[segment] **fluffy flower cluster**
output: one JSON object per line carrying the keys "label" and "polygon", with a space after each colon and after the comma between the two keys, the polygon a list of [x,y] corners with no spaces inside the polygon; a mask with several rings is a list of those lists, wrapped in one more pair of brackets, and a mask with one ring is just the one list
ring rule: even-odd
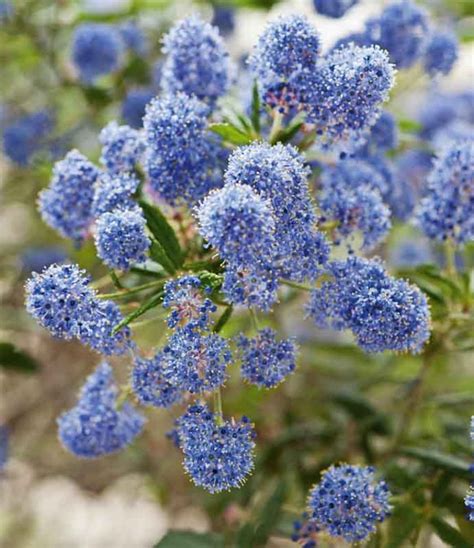
{"label": "fluffy flower cluster", "polygon": [[444,75],[448,74],[451,70],[458,57],[458,42],[456,36],[449,32],[435,32],[430,38],[425,48],[423,62],[426,72],[431,75],[443,74]]}
{"label": "fluffy flower cluster", "polygon": [[28,311],[42,326],[50,331],[54,336],[68,340],[75,338],[99,352],[107,355],[124,353],[130,346],[130,332],[128,328],[124,328],[112,336],[112,328],[121,321],[122,316],[117,306],[112,301],[100,301],[89,284],[89,278],[76,265],[52,265],[40,274],[34,272],[26,285],[26,307]]}
{"label": "fluffy flower cluster", "polygon": [[332,466],[323,473],[321,482],[311,489],[308,503],[310,514],[310,520],[333,537],[338,537],[350,543],[362,541],[375,531],[377,524],[383,521],[389,516],[391,508],[389,502],[390,493],[387,484],[383,481],[377,481],[374,474],[375,470],[371,467],[362,467],[343,464],[338,466]]}
{"label": "fluffy flower cluster", "polygon": [[116,452],[122,449],[131,442],[142,430],[145,420],[129,403],[125,403],[119,408],[117,402],[118,390],[114,382],[112,368],[106,362],[102,362],[88,378],[80,393],[78,402],[75,407],[58,417],[59,437],[65,448],[75,455],[85,458],[94,458]]}
{"label": "fluffy flower cluster", "polygon": [[474,239],[474,143],[472,139],[467,141],[454,141],[447,144],[433,163],[433,168],[428,178],[428,186],[425,196],[421,201],[416,213],[418,224],[429,238],[440,240],[450,239],[460,245]]}
{"label": "fluffy flower cluster", "polygon": [[250,339],[242,335],[238,337],[237,344],[240,352],[241,366],[241,375],[244,380],[261,387],[270,388],[274,387],[281,383],[290,374],[294,371],[296,366],[295,361],[296,348],[292,339],[277,340],[275,331],[269,328],[259,330],[255,338]]}
{"label": "fluffy flower cluster", "polygon": [[94,217],[98,217],[104,213],[112,211],[116,209],[130,209],[134,207],[135,203],[132,197],[137,190],[140,182],[138,178],[134,175],[129,173],[121,173],[117,174],[111,173],[102,173],[98,179],[94,187],[94,193],[92,207],[92,213]]}
{"label": "fluffy flower cluster", "polygon": [[184,465],[185,469],[195,484],[203,487],[212,493],[215,493],[241,486],[253,468],[254,462],[253,452],[255,445],[254,441],[255,433],[252,425],[247,418],[243,417],[240,421],[231,420],[226,422],[221,417],[210,412],[206,405],[194,405],[189,407],[186,413],[178,419],[177,424],[178,443],[184,454]]}
{"label": "fluffy flower cluster", "polygon": [[339,18],[343,16],[350,8],[358,2],[358,0],[313,0],[314,6],[317,12],[326,16],[334,18]]}
{"label": "fluffy flower cluster", "polygon": [[422,292],[415,286],[389,276],[380,261],[354,257],[350,257],[345,261],[335,261],[328,266],[328,273],[332,276],[332,280],[324,282],[321,287],[312,291],[310,301],[307,307],[308,312],[318,326],[325,327],[330,326],[336,330],[351,329],[359,346],[367,352],[380,352],[386,350],[419,352],[429,337],[430,315],[426,299]]}
{"label": "fluffy flower cluster", "polygon": [[119,126],[114,120],[102,129],[98,139],[102,145],[101,162],[109,172],[115,173],[126,172],[132,172],[139,160],[144,148],[144,144],[140,132],[128,126]]}
{"label": "fluffy flower cluster", "polygon": [[362,148],[361,150],[357,151],[357,156],[365,156],[385,151],[396,148],[398,141],[398,132],[397,123],[394,116],[387,111],[382,111],[381,115],[370,129],[367,142]]}
{"label": "fluffy flower cluster", "polygon": [[229,55],[222,39],[219,35],[217,28],[213,27],[196,16],[192,16],[178,22],[163,39],[163,53],[167,55],[162,74],[161,84],[165,92],[172,94],[181,92],[212,104],[227,92],[231,81]]}
{"label": "fluffy flower cluster", "polygon": [[7,157],[18,165],[23,166],[28,165],[36,153],[41,150],[52,128],[53,122],[50,114],[44,111],[40,111],[19,118],[5,128],[3,132],[3,149]]}
{"label": "fluffy flower cluster", "polygon": [[145,55],[150,48],[145,35],[142,30],[135,21],[129,20],[119,25],[118,30],[125,45],[128,49],[139,55]]}
{"label": "fluffy flower cluster", "polygon": [[155,94],[152,90],[146,89],[132,89],[127,94],[122,102],[121,115],[124,121],[131,127],[139,130],[143,124],[143,118],[145,114],[146,106],[153,98]]}

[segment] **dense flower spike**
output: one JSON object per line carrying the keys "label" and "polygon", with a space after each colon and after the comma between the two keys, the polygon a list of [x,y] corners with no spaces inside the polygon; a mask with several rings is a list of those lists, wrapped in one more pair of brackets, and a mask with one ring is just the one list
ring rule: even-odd
{"label": "dense flower spike", "polygon": [[132,171],[139,160],[144,149],[144,145],[141,134],[137,130],[133,129],[128,126],[119,126],[114,120],[102,129],[98,139],[102,145],[102,151],[100,161],[105,166],[108,171],[115,173]]}
{"label": "dense flower spike", "polygon": [[128,92],[123,101],[121,109],[121,115],[124,121],[131,127],[137,129],[141,128],[143,124],[143,118],[145,114],[146,105],[152,100],[155,95],[153,91],[146,89],[135,89]]}
{"label": "dense flower spike", "polygon": [[276,332],[268,327],[259,331],[255,338],[250,339],[242,335],[238,337],[237,342],[240,353],[241,363],[241,374],[243,379],[255,385],[267,388],[271,388],[276,386],[295,370],[296,365],[295,360],[296,349],[294,343],[291,339],[277,340]]}
{"label": "dense flower spike", "polygon": [[131,209],[136,206],[132,196],[137,191],[140,181],[135,175],[128,173],[113,174],[107,173],[102,173],[95,184],[92,208],[93,217],[98,217],[104,213],[112,211],[117,208],[124,209]]}
{"label": "dense flower spike", "polygon": [[416,212],[418,224],[429,238],[440,240],[450,239],[459,244],[474,240],[474,140],[464,141],[453,141],[447,144],[434,161],[433,168],[428,178],[428,189]]}
{"label": "dense flower spike", "polygon": [[106,212],[99,217],[96,223],[95,233],[94,237],[98,255],[108,267],[122,270],[127,270],[135,263],[140,263],[146,261],[146,253],[152,243],[146,233],[146,221],[139,207],[132,209],[117,209],[111,212]]}
{"label": "dense flower spike", "polygon": [[186,413],[177,420],[177,428],[179,439],[179,445],[184,454],[184,465],[185,469],[195,484],[203,487],[211,493],[215,493],[241,486],[254,467],[254,441],[255,433],[252,425],[247,418],[243,417],[240,421],[231,420],[226,422],[218,416],[211,413],[205,405],[194,405],[189,407]]}
{"label": "dense flower spike", "polygon": [[209,298],[205,298],[203,294],[206,293],[199,278],[195,276],[184,276],[178,279],[168,281],[164,287],[164,293],[162,306],[166,309],[170,309],[171,312],[168,317],[167,322],[170,328],[182,327],[187,326],[192,328],[205,329],[209,326],[211,313],[216,311],[216,306]]}
{"label": "dense flower spike", "polygon": [[334,18],[339,18],[343,16],[350,8],[358,2],[358,0],[313,0],[314,5],[317,12],[326,16]]}
{"label": "dense flower spike", "polygon": [[120,64],[124,48],[123,42],[117,29],[109,25],[96,23],[87,23],[79,26],[75,29],[72,47],[72,60],[78,71],[81,79],[88,83],[93,81],[100,76],[106,75],[118,69]]}
{"label": "dense flower spike", "polygon": [[7,157],[14,162],[21,166],[28,165],[36,153],[42,149],[46,139],[52,128],[53,122],[50,114],[44,111],[39,111],[19,118],[5,128],[3,132],[3,149]]}
{"label": "dense flower spike", "polygon": [[182,390],[197,394],[207,391],[211,391],[221,386],[227,378],[226,369],[232,358],[229,346],[225,339],[216,334],[202,335],[188,327],[174,331],[163,349],[163,377],[171,384]]}
{"label": "dense flower spike", "polygon": [[308,312],[318,326],[325,327],[330,326],[336,330],[351,329],[359,346],[367,352],[380,352],[385,350],[419,352],[429,337],[430,315],[426,299],[422,292],[415,286],[389,276],[380,261],[361,258],[351,256],[345,261],[336,261],[330,264],[328,271],[334,279],[325,282],[319,288],[312,291],[310,301],[307,307]]}
{"label": "dense flower spike", "polygon": [[118,409],[117,400],[118,390],[114,382],[112,368],[106,362],[102,362],[88,378],[80,393],[78,402],[76,406],[63,414],[58,418],[59,438],[66,449],[77,456],[84,458],[94,458],[119,451],[132,442],[133,440],[142,430],[145,420],[130,404],[125,403]]}
{"label": "dense flower spike", "polygon": [[135,358],[134,365],[131,375],[131,383],[133,391],[138,400],[144,405],[167,408],[179,403],[182,401],[182,391],[165,380],[163,376],[163,353],[158,353],[152,359],[139,358]]}
{"label": "dense flower spike", "polygon": [[54,167],[52,180],[49,187],[40,193],[38,206],[44,222],[64,237],[79,243],[86,237],[92,220],[92,206],[94,185],[100,173],[98,169],[81,154],[75,150],[71,150],[64,159],[56,163]]}
{"label": "dense flower spike", "polygon": [[212,104],[228,90],[231,81],[229,55],[225,45],[216,28],[205,22],[195,15],[179,21],[163,39],[163,51],[167,56],[163,69],[163,73],[161,83],[164,90],[169,93],[183,92],[190,96],[194,95],[198,98]]}
{"label": "dense flower spike", "polygon": [[425,49],[423,63],[426,71],[431,75],[441,74],[445,75],[449,73],[457,59],[458,55],[458,42],[456,36],[448,32],[436,32],[431,37]]}
{"label": "dense flower spike", "polygon": [[319,274],[321,265],[325,263],[329,255],[329,247],[324,235],[316,230],[316,216],[313,209],[308,187],[308,179],[310,171],[301,155],[292,147],[279,144],[274,146],[264,143],[257,143],[235,150],[229,159],[228,168],[225,174],[226,184],[242,183],[250,186],[270,202],[276,219],[275,238],[278,248],[278,261],[282,276],[293,280],[313,279]]}
{"label": "dense flower spike", "polygon": [[208,107],[198,99],[179,93],[174,96],[157,97],[148,104],[144,121],[145,136],[147,145],[146,167],[152,190],[171,203],[183,200],[190,204],[197,202],[213,188],[221,185],[220,177],[223,164],[227,155],[215,140],[207,133],[207,123]]}
{"label": "dense flower spike", "polygon": [[319,68],[313,89],[308,120],[315,124],[320,137],[319,146],[341,148],[346,151],[350,151],[365,141],[369,129],[378,119],[382,103],[388,98],[388,94],[394,83],[394,70],[389,61],[388,54],[377,46],[361,47],[350,44],[333,51],[325,57]]}
{"label": "dense flower spike", "polygon": [[323,472],[321,482],[311,490],[308,503],[310,514],[310,520],[333,537],[338,537],[350,543],[362,541],[375,531],[377,524],[383,521],[389,516],[391,508],[389,502],[390,493],[387,484],[383,481],[377,481],[374,474],[375,470],[371,467],[363,467],[343,464],[338,466],[332,466]]}

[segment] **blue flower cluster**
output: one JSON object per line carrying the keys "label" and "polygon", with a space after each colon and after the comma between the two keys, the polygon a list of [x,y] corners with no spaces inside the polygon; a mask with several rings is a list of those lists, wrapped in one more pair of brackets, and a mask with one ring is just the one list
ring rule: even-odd
{"label": "blue flower cluster", "polygon": [[122,40],[127,48],[136,54],[141,56],[147,54],[149,47],[146,37],[142,30],[135,21],[129,20],[119,25],[118,30],[122,39]]}
{"label": "blue flower cluster", "polygon": [[426,72],[431,75],[443,74],[444,75],[448,74],[451,70],[458,57],[458,42],[456,36],[449,32],[435,32],[430,38],[425,48],[423,62]]}
{"label": "blue flower cluster", "polygon": [[113,375],[111,366],[103,361],[88,378],[80,393],[78,402],[76,406],[58,417],[59,437],[65,448],[75,455],[84,458],[95,458],[119,451],[132,442],[133,440],[142,430],[145,420],[129,403],[125,403],[119,408],[117,404],[118,389],[114,383]]}
{"label": "blue flower cluster", "polygon": [[[466,495],[464,500],[465,506],[468,511],[468,518],[470,521],[474,521],[474,483],[471,483],[471,486],[468,491]],[[474,416],[471,416],[470,429],[470,434],[471,442],[474,442]],[[471,468],[471,473],[474,466],[474,464]]]}
{"label": "blue flower cluster", "polygon": [[434,262],[434,258],[428,241],[421,238],[407,238],[398,241],[395,247],[390,251],[388,261],[391,266],[401,269],[415,267],[419,265],[426,264]]}
{"label": "blue flower cluster", "polygon": [[433,168],[428,178],[428,186],[425,197],[421,201],[416,212],[417,222],[427,237],[443,241],[449,239],[459,244],[467,242],[474,239],[474,143],[472,139],[467,141],[453,141],[447,144],[433,163]]}
{"label": "blue flower cluster", "polygon": [[224,36],[232,34],[235,28],[235,9],[233,6],[225,5],[213,5],[213,17],[211,23],[211,25],[218,28],[220,33]]}
{"label": "blue flower cluster", "polygon": [[119,126],[114,120],[102,129],[98,139],[102,145],[102,151],[100,160],[109,172],[115,173],[126,172],[131,172],[137,164],[144,149],[144,144],[140,133],[135,129],[125,126]]}
{"label": "blue flower cluster", "polygon": [[102,173],[98,179],[94,187],[94,193],[92,207],[92,212],[94,217],[98,217],[104,213],[112,211],[116,209],[130,209],[134,207],[135,203],[132,197],[137,190],[140,182],[138,178],[134,175],[129,173]]}
{"label": "blue flower cluster", "polygon": [[92,219],[92,206],[95,182],[99,176],[100,172],[91,162],[76,150],[71,150],[64,159],[56,163],[54,167],[52,180],[49,187],[41,192],[39,196],[38,206],[44,222],[64,237],[79,243],[87,236]]}
{"label": "blue flower cluster", "polygon": [[237,338],[237,344],[240,352],[241,366],[241,375],[244,380],[261,387],[272,388],[276,386],[286,379],[286,377],[294,371],[296,366],[295,361],[296,348],[294,342],[290,339],[277,340],[275,331],[269,328],[266,328],[258,331],[256,337],[251,339],[241,335]]}
{"label": "blue flower cluster", "polygon": [[300,544],[302,548],[317,548],[318,535],[321,531],[320,527],[316,523],[311,521],[307,512],[303,512],[301,520],[296,520],[293,525],[293,529],[294,531],[291,537],[292,541]]}
{"label": "blue flower cluster", "polygon": [[179,445],[184,454],[184,465],[185,469],[195,484],[203,487],[211,493],[215,493],[241,486],[253,469],[254,463],[255,432],[252,425],[247,418],[243,417],[240,421],[231,420],[226,422],[221,417],[210,412],[206,405],[194,405],[189,407],[186,413],[177,420],[177,428]]}
{"label": "blue flower cluster", "polygon": [[124,328],[112,336],[112,328],[121,321],[122,316],[116,304],[110,301],[100,301],[89,284],[90,280],[76,265],[52,265],[41,273],[33,273],[26,285],[26,309],[42,326],[50,331],[54,336],[68,340],[75,338],[99,352],[107,355],[116,354],[123,354],[130,346],[130,332],[128,328]]}
{"label": "blue flower cluster", "polygon": [[8,428],[4,425],[0,423],[0,473],[3,471],[8,460],[9,454],[9,432]]}
{"label": "blue flower cluster", "polygon": [[367,142],[362,148],[362,150],[357,151],[357,156],[364,155],[375,154],[396,148],[398,144],[398,132],[397,123],[394,116],[387,111],[383,111],[375,123],[370,129]]}
{"label": "blue flower cluster", "polygon": [[191,16],[178,22],[163,39],[163,53],[167,55],[163,70],[161,84],[165,92],[172,94],[183,92],[190,96],[194,95],[199,99],[211,104],[226,93],[229,88],[231,80],[229,55],[225,45],[216,28],[205,22],[196,16]]}
{"label": "blue flower cluster", "polygon": [[389,515],[391,508],[389,502],[390,493],[385,482],[376,480],[373,467],[365,467],[343,464],[338,466],[332,466],[323,472],[321,482],[311,489],[308,503],[310,514],[310,520],[332,537],[337,537],[351,543],[362,541],[375,531],[377,524],[384,521]]}
{"label": "blue flower cluster", "polygon": [[20,258],[22,272],[30,274],[33,272],[40,272],[45,268],[53,264],[58,264],[67,260],[67,252],[61,246],[46,246],[44,247],[32,247],[25,249]]}
{"label": "blue flower cluster", "polygon": [[423,293],[415,286],[389,276],[380,261],[351,256],[345,261],[335,261],[328,266],[328,272],[333,278],[329,281],[324,281],[320,287],[312,291],[310,301],[307,306],[308,313],[319,327],[330,326],[336,330],[351,329],[359,346],[367,352],[380,352],[385,350],[419,352],[429,337],[430,315],[426,299]]}
{"label": "blue flower cluster", "polygon": [[350,8],[358,2],[358,0],[313,0],[314,6],[317,12],[332,18],[339,18],[343,16]]}
{"label": "blue flower cluster", "polygon": [[152,242],[146,233],[146,221],[139,206],[129,209],[115,209],[100,216],[96,222],[94,238],[98,255],[108,267],[126,271],[135,263],[140,263],[146,261],[146,254]]}
{"label": "blue flower cluster", "polygon": [[121,111],[121,115],[124,121],[131,127],[139,130],[143,124],[143,118],[145,114],[146,105],[152,100],[155,95],[154,91],[144,88],[146,89],[131,89],[126,95],[122,103]]}

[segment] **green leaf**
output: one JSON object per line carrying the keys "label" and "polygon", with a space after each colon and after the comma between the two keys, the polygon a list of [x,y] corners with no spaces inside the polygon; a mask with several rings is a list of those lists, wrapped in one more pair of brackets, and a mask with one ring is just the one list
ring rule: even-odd
{"label": "green leaf", "polygon": [[245,145],[249,144],[253,140],[250,136],[246,134],[236,127],[228,123],[215,123],[209,125],[209,130],[221,136],[223,140],[229,143],[237,145]]}
{"label": "green leaf", "polygon": [[410,133],[415,133],[419,132],[422,128],[422,125],[418,122],[414,120],[405,118],[402,118],[398,120],[399,129],[403,132]]}
{"label": "green leaf", "polygon": [[147,225],[150,231],[161,246],[168,257],[172,262],[176,268],[180,268],[183,263],[184,257],[177,237],[174,230],[160,210],[156,207],[142,200],[139,200],[139,204],[142,209],[147,222]]}
{"label": "green leaf", "polygon": [[214,326],[213,330],[215,333],[219,333],[228,321],[232,315],[233,310],[233,306],[229,305],[224,311]]}
{"label": "green leaf", "polygon": [[348,414],[361,423],[364,421],[368,430],[382,435],[386,435],[390,433],[390,430],[387,417],[380,414],[376,408],[361,394],[349,392],[340,392],[333,395],[333,401],[345,409]]}
{"label": "green leaf", "polygon": [[165,251],[160,243],[154,240],[150,247],[150,255],[153,260],[159,264],[169,273],[173,275],[176,271],[176,267]]}
{"label": "green leaf", "polygon": [[260,103],[260,99],[257,81],[255,80],[252,93],[251,117],[252,124],[256,132],[259,134],[261,129],[260,120],[260,110],[261,106]]}
{"label": "green leaf", "polygon": [[0,367],[22,373],[35,373],[39,368],[38,362],[25,352],[20,350],[10,343],[4,342],[0,342]]}
{"label": "green leaf", "polygon": [[447,471],[456,476],[468,478],[470,477],[470,463],[467,461],[433,449],[428,449],[413,447],[402,447],[399,451],[399,453],[416,459],[430,465]]}
{"label": "green leaf", "polygon": [[286,128],[281,131],[278,138],[279,142],[284,144],[289,142],[296,135],[303,125],[305,121],[297,120]]}
{"label": "green leaf", "polygon": [[445,521],[439,518],[433,517],[430,522],[434,530],[439,538],[450,546],[457,548],[473,548],[470,542],[466,541],[460,532]]}
{"label": "green leaf", "polygon": [[171,531],[166,534],[164,538],[153,547],[156,548],[224,548],[224,541],[222,535],[213,533],[199,533],[184,531]]}
{"label": "green leaf", "polygon": [[285,498],[286,486],[284,481],[280,481],[266,502],[259,515],[252,546],[265,546],[269,537],[279,520],[281,513],[281,508]]}
{"label": "green leaf", "polygon": [[147,312],[152,309],[159,305],[163,299],[163,290],[161,290],[149,298],[138,308],[126,316],[125,316],[123,320],[114,327],[111,334],[116,334],[119,330]]}
{"label": "green leaf", "polygon": [[204,286],[209,288],[214,291],[214,290],[218,290],[221,286],[223,281],[223,276],[219,274],[215,274],[215,273],[203,270],[203,271],[197,273],[196,275]]}
{"label": "green leaf", "polygon": [[398,548],[406,545],[405,543],[411,535],[413,535],[422,523],[422,517],[418,512],[415,506],[409,503],[403,503],[396,506],[389,520],[387,535],[387,541],[384,546],[384,548]]}

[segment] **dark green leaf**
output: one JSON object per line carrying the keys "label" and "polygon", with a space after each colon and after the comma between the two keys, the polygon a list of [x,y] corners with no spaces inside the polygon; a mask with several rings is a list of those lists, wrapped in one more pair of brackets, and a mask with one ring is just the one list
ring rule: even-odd
{"label": "dark green leaf", "polygon": [[259,92],[258,87],[257,80],[254,83],[252,95],[251,116],[252,125],[257,133],[259,134],[261,129],[260,122],[260,109],[261,109]]}
{"label": "dark green leaf", "polygon": [[164,538],[153,547],[156,548],[224,548],[224,541],[222,535],[211,533],[199,533],[184,531],[171,531],[166,534]]}
{"label": "dark green leaf", "polygon": [[150,255],[151,259],[161,265],[168,273],[173,274],[176,272],[176,267],[165,251],[160,243],[154,240],[150,248]]}
{"label": "dark green leaf", "polygon": [[159,292],[149,298],[138,308],[131,313],[126,316],[121,322],[114,327],[112,334],[116,333],[123,327],[127,325],[150,310],[154,308],[159,305],[162,301],[163,297],[163,292],[161,289]]}
{"label": "dark green leaf", "polygon": [[434,530],[439,538],[450,546],[456,548],[473,548],[470,542],[466,541],[459,531],[453,527],[449,523],[439,518],[433,517],[430,522]]}
{"label": "dark green leaf", "polygon": [[302,121],[297,121],[292,124],[286,128],[281,131],[278,138],[279,142],[283,143],[287,143],[296,135],[303,125],[305,123]]}
{"label": "dark green leaf", "polygon": [[286,487],[284,481],[281,481],[276,487],[271,495],[266,502],[259,515],[258,521],[253,540],[252,546],[262,546],[266,545],[268,538],[277,524],[281,514],[281,508],[285,498]]}
{"label": "dark green leaf", "polygon": [[254,534],[254,526],[252,522],[247,522],[241,527],[237,533],[235,543],[236,548],[247,548],[252,545]]}
{"label": "dark green leaf", "polygon": [[340,392],[333,395],[333,401],[342,407],[356,420],[361,423],[364,422],[368,430],[384,435],[388,434],[390,430],[388,423],[387,418],[379,413],[377,409],[361,394],[349,392]]}
{"label": "dark green leaf", "polygon": [[221,136],[225,142],[237,145],[244,145],[248,144],[253,140],[250,136],[246,134],[236,127],[228,123],[216,123],[209,125],[209,129],[213,132]]}
{"label": "dark green leaf", "polygon": [[404,546],[409,537],[416,533],[416,531],[422,522],[422,517],[417,511],[416,507],[409,503],[404,503],[396,506],[389,520],[387,535],[387,540],[383,548],[398,548]]}
{"label": "dark green leaf", "polygon": [[452,480],[452,476],[447,472],[443,472],[437,481],[433,489],[432,497],[432,501],[435,506],[440,506],[444,499],[450,486]]}
{"label": "dark green leaf", "polygon": [[203,285],[213,290],[217,290],[221,287],[223,279],[222,275],[207,271],[202,271],[195,274],[200,280]]}
{"label": "dark green leaf", "polygon": [[413,447],[402,447],[398,452],[402,454],[414,458],[432,466],[445,470],[456,476],[468,478],[470,477],[470,471],[469,473],[470,463],[467,461],[433,449],[428,449]]}
{"label": "dark green leaf", "polygon": [[88,103],[93,106],[102,108],[112,102],[113,98],[109,91],[104,89],[93,87],[87,87],[83,89],[84,95]]}
{"label": "dark green leaf", "polygon": [[31,373],[36,372],[39,368],[38,362],[25,352],[20,350],[10,343],[4,342],[0,342],[0,367],[22,373]]}
{"label": "dark green leaf", "polygon": [[224,311],[214,326],[213,330],[215,333],[219,333],[225,325],[232,315],[233,309],[232,305],[229,305]]}

